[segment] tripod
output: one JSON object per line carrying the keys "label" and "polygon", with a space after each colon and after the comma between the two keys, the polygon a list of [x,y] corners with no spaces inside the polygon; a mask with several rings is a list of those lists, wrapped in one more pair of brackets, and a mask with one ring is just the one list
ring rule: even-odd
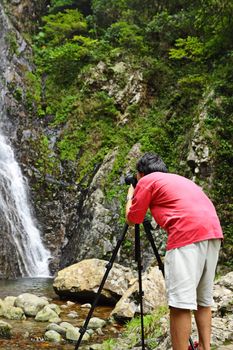
{"label": "tripod", "polygon": [[[111,269],[120,247],[124,239],[128,229],[129,225],[125,223],[122,233],[120,237],[117,242],[116,246],[109,261],[106,266],[106,270],[97,292],[96,298],[93,302],[83,326],[79,329],[80,335],[75,347],[75,350],[79,349],[79,346],[85,333],[87,329],[88,324],[91,318],[95,308],[98,302],[103,288],[109,273]],[[142,287],[142,275],[141,252],[140,229],[139,224],[135,224],[135,261],[137,262],[138,276],[139,291],[140,309],[141,331],[141,342],[142,350],[150,349],[145,347],[144,327],[143,316],[143,297],[144,293]],[[164,277],[164,266],[160,256],[154,242],[153,237],[151,232],[152,226],[149,220],[146,217],[143,222],[143,226],[147,237],[152,247],[154,253],[158,262],[158,266]],[[192,350],[195,350],[194,344],[191,338],[189,338],[189,342]]]}

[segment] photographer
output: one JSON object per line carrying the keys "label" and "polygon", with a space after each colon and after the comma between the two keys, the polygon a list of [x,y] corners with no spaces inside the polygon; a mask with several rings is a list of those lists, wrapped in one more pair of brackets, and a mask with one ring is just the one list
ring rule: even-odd
{"label": "photographer", "polygon": [[189,338],[191,333],[191,310],[193,310],[198,330],[199,340],[198,350],[210,350],[211,326],[211,306],[213,302],[213,286],[216,266],[220,247],[223,236],[218,217],[212,203],[199,186],[190,180],[178,175],[169,173],[162,159],[156,154],[148,152],[137,162],[137,183],[135,188],[131,185],[128,191],[126,210],[126,221],[130,225],[143,223],[148,207],[157,224],[166,231],[168,235],[165,260],[165,278],[168,302],[170,310],[170,327],[173,350],[187,350]]}

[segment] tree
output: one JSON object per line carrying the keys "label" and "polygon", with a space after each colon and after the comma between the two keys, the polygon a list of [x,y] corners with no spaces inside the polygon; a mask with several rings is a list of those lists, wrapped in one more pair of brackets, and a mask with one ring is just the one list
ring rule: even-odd
{"label": "tree", "polygon": [[38,34],[41,35],[43,32],[43,39],[44,43],[49,44],[49,46],[56,46],[64,43],[68,40],[73,38],[74,35],[83,34],[87,32],[87,23],[84,17],[78,10],[74,10],[70,9],[63,12],[59,12],[55,14],[51,14],[43,17],[44,26],[42,32]]}
{"label": "tree", "polygon": [[117,22],[121,17],[124,11],[126,11],[128,7],[127,6],[127,0],[93,0],[92,2],[92,6],[93,14],[95,17],[97,25],[101,27],[106,28],[110,26],[113,23]]}

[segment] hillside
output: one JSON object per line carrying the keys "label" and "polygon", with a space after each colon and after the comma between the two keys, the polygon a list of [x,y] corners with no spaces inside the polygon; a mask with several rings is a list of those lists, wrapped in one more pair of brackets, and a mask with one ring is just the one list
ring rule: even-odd
{"label": "hillside", "polygon": [[[43,15],[38,17],[38,26],[25,35],[33,50],[33,63],[36,67],[30,72],[25,72],[26,94],[14,88],[15,98],[27,107],[27,120],[21,120],[18,139],[24,141],[18,147],[21,161],[31,184],[37,216],[44,232],[44,238],[55,257],[53,270],[94,254],[101,258],[107,258],[113,248],[116,234],[120,229],[124,220],[124,204],[127,187],[122,184],[126,171],[133,168],[138,155],[146,151],[153,150],[162,156],[171,172],[176,172],[192,179],[203,187],[215,204],[225,233],[225,242],[220,261],[227,267],[232,267],[232,245],[233,241],[232,210],[233,118],[233,73],[232,69],[233,59],[233,3],[222,0],[192,1],[177,1],[131,0],[52,0],[50,4],[41,1]],[[17,51],[12,40],[12,50]],[[25,129],[31,129],[27,135]]]}

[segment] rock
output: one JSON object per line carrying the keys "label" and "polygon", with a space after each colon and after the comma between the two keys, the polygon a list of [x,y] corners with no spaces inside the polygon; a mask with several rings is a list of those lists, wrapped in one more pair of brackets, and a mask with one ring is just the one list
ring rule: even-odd
{"label": "rock", "polygon": [[92,344],[89,348],[89,350],[102,350],[103,348],[101,344]]}
{"label": "rock", "polygon": [[87,304],[83,304],[82,303],[81,308],[89,308],[90,309],[91,308],[91,304],[89,303],[85,303]]}
{"label": "rock", "polygon": [[52,330],[55,331],[63,336],[65,336],[66,332],[66,329],[55,323],[50,323],[46,328],[47,332],[48,331]]}
{"label": "rock", "polygon": [[67,316],[67,317],[72,318],[73,318],[73,319],[78,317],[78,313],[75,311],[71,311]]}
{"label": "rock", "polygon": [[4,312],[4,301],[3,303],[2,299],[0,299],[0,316],[3,316]]}
{"label": "rock", "polygon": [[[77,341],[79,339],[80,335],[79,328],[77,327],[69,327],[71,328],[67,329],[66,335],[66,339],[72,341]],[[82,338],[83,341],[88,341],[90,339],[90,335],[86,332],[85,332]]]}
{"label": "rock", "polygon": [[50,305],[46,305],[42,310],[38,312],[35,318],[36,321],[47,322],[45,321],[54,322],[55,324],[54,320],[59,320],[57,313],[48,306]]}
{"label": "rock", "polygon": [[218,317],[214,317],[212,321],[212,343],[214,344],[218,344],[227,342],[232,341],[233,343],[233,318],[231,314],[231,317],[226,317],[222,318]]}
{"label": "rock", "polygon": [[6,322],[0,320],[0,338],[5,338],[10,339],[12,335],[12,326]]}
{"label": "rock", "polygon": [[62,327],[65,331],[69,329],[73,328],[73,325],[67,322],[62,322],[60,323],[60,327]]}
{"label": "rock", "polygon": [[[144,293],[143,301],[144,311],[144,315],[153,312],[157,307],[162,305],[166,305],[165,281],[162,275],[157,266],[149,268],[143,275],[142,278],[142,285]],[[111,314],[115,319],[120,320],[130,319],[140,312],[139,303],[138,279],[136,279],[132,286],[130,286],[123,296],[116,305],[114,309]]]}
{"label": "rock", "polygon": [[104,327],[106,325],[106,321],[97,317],[92,317],[89,322],[88,325],[88,329],[98,329]]}
{"label": "rock", "polygon": [[60,334],[54,330],[50,330],[46,332],[44,336],[44,339],[51,342],[57,342],[57,343],[61,342],[62,339],[61,334]]}
{"label": "rock", "polygon": [[25,293],[20,295],[15,299],[15,306],[22,308],[26,316],[36,316],[39,311],[45,306],[49,304],[45,299],[29,293]]}
{"label": "rock", "polygon": [[[84,260],[76,264],[70,266],[58,272],[58,274],[54,281],[53,286],[56,293],[61,296],[71,297],[81,301],[89,301],[95,299],[98,288],[103,278],[106,269],[107,261],[96,259],[87,259],[89,260]],[[128,268],[126,268],[118,264],[114,263],[111,269],[102,291],[100,300],[101,302],[116,303],[126,290],[128,289],[130,281],[134,276],[133,272]]]}
{"label": "rock", "polygon": [[232,291],[233,291],[233,272],[229,272],[229,273],[221,278],[217,281],[216,285],[222,286]]}
{"label": "rock", "polygon": [[53,303],[51,305],[51,303],[47,305],[50,309],[54,311],[57,315],[60,315],[61,311],[58,305],[57,305]]}
{"label": "rock", "polygon": [[[121,226],[119,222],[119,214],[120,208],[118,200],[114,199],[110,201],[106,198],[104,187],[105,187],[106,180],[114,165],[114,163],[118,154],[118,149],[116,148],[108,153],[105,157],[100,167],[96,169],[95,174],[89,186],[88,191],[85,196],[80,209],[80,214],[77,219],[74,234],[71,236],[62,250],[61,267],[66,267],[76,262],[78,256],[78,261],[95,257],[100,259],[109,260],[110,255],[111,256],[116,244],[117,236],[120,234]],[[78,236],[76,232],[78,226]]]}
{"label": "rock", "polygon": [[18,307],[10,306],[5,308],[3,316],[7,318],[7,319],[16,320],[25,320],[26,318],[26,317],[22,308]]}
{"label": "rock", "polygon": [[14,5],[19,5],[21,2],[21,0],[11,0],[11,3]]}
{"label": "rock", "polygon": [[14,306],[16,298],[17,297],[12,296],[8,296],[4,298],[4,302],[5,306]]}

